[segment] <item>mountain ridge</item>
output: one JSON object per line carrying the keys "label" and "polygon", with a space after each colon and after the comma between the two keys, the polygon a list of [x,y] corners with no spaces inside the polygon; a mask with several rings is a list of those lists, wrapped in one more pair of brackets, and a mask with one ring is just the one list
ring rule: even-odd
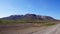
{"label": "mountain ridge", "polygon": [[24,19],[31,20],[57,20],[55,19],[54,18],[49,16],[45,16],[33,14],[26,14],[24,15],[12,15],[8,17],[0,18],[0,20],[20,20]]}

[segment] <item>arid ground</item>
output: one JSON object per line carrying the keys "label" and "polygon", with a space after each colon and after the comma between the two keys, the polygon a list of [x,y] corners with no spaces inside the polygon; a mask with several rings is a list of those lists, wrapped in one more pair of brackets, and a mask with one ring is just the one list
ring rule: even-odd
{"label": "arid ground", "polygon": [[51,26],[46,26],[42,27],[34,26],[33,24],[27,23],[29,24],[18,24],[12,25],[12,24],[8,26],[6,25],[1,25],[0,28],[0,34],[60,34],[60,24],[58,24]]}

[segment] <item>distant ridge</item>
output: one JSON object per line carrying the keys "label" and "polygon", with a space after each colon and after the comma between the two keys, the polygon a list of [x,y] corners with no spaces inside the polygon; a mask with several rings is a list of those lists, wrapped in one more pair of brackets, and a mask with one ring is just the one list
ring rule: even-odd
{"label": "distant ridge", "polygon": [[8,17],[0,18],[0,20],[24,20],[22,19],[27,20],[57,20],[49,16],[45,16],[33,14],[26,14],[24,15],[12,15]]}

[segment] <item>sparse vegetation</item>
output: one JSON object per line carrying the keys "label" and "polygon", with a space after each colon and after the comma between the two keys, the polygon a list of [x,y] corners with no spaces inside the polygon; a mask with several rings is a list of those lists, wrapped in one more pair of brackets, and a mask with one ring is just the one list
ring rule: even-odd
{"label": "sparse vegetation", "polygon": [[55,21],[55,19],[51,17],[47,16],[43,16],[43,17],[38,15],[32,14],[27,14],[25,15],[13,15],[8,17],[2,18],[0,20],[0,24],[13,24],[26,23],[36,23],[46,25],[52,25],[55,24],[51,22]]}
{"label": "sparse vegetation", "polygon": [[27,23],[36,23],[41,25],[42,23],[42,26],[48,26],[56,24],[52,22],[54,21],[48,21],[36,20],[0,20],[0,24],[2,25],[3,24],[16,24]]}

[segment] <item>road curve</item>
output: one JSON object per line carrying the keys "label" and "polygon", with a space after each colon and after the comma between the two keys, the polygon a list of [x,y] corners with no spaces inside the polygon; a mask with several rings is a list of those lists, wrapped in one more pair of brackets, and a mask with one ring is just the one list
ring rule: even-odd
{"label": "road curve", "polygon": [[60,34],[60,24],[56,24],[58,25],[55,25],[51,27],[49,27],[47,28],[34,33],[32,34]]}

